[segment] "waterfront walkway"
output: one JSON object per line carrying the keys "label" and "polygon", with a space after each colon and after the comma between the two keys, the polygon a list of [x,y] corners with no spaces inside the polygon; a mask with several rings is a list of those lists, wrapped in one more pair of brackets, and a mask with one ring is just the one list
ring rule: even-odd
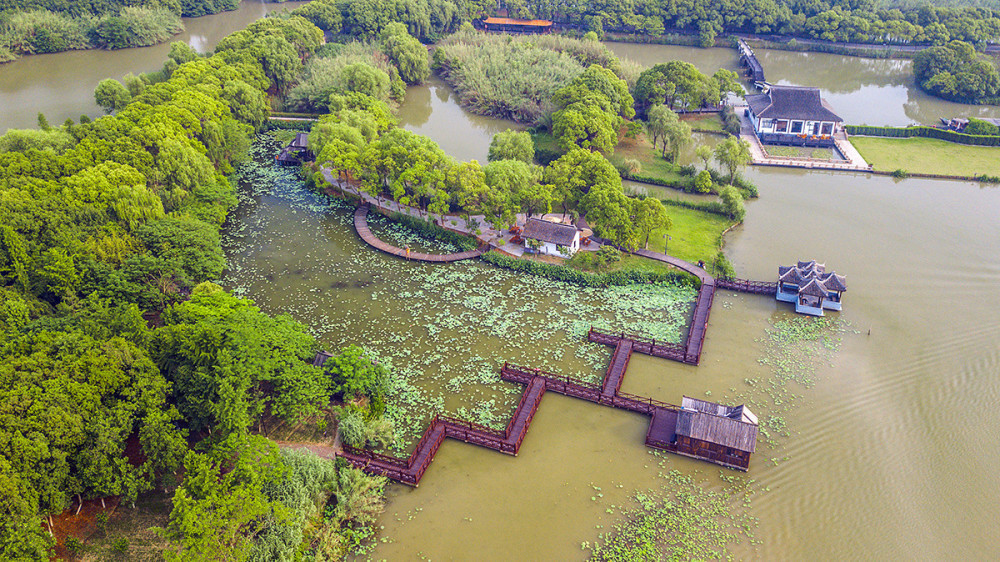
{"label": "waterfront walkway", "polygon": [[369,204],[365,203],[358,206],[354,214],[354,226],[362,240],[373,247],[389,254],[411,260],[436,263],[447,263],[480,257],[483,253],[483,249],[479,249],[456,253],[446,254],[431,254],[416,252],[390,245],[377,237],[371,231],[366,218],[370,209]]}

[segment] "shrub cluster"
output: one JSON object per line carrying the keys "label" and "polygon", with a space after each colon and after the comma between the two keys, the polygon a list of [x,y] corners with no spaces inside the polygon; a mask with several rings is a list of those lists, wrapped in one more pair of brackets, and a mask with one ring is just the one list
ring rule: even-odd
{"label": "shrub cluster", "polygon": [[639,283],[649,283],[674,282],[697,287],[699,283],[694,277],[682,272],[657,273],[632,270],[620,270],[603,273],[588,273],[568,267],[549,263],[516,258],[502,254],[498,252],[491,251],[483,255],[483,260],[493,265],[521,273],[527,273],[558,281],[570,283],[586,287],[599,287],[618,286]]}
{"label": "shrub cluster", "polygon": [[477,246],[477,242],[473,239],[467,236],[451,231],[432,222],[428,221],[402,213],[396,212],[391,214],[388,218],[393,221],[403,225],[424,237],[448,243],[458,247],[464,250],[474,250]]}
{"label": "shrub cluster", "polygon": [[855,135],[900,138],[919,137],[932,138],[962,144],[980,146],[1000,146],[1000,136],[972,135],[961,133],[954,131],[926,126],[914,126],[902,128],[869,126],[846,125],[845,128],[849,134]]}

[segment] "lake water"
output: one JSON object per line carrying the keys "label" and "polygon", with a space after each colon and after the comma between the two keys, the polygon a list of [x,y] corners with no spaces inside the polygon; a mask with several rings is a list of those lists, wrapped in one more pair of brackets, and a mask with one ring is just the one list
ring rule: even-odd
{"label": "lake water", "polygon": [[[778,265],[815,257],[849,279],[842,319],[852,325],[836,352],[796,360],[795,369],[815,368],[813,386],[787,385],[791,407],[781,411],[791,435],[760,446],[747,476],[755,493],[751,504],[734,506],[759,520],[754,543],[744,540],[732,548],[736,558],[791,560],[864,559],[995,559],[1000,557],[1000,534],[992,523],[1000,517],[1000,451],[991,446],[998,426],[991,413],[1000,396],[1000,319],[996,298],[1000,282],[1000,189],[970,183],[756,168],[746,173],[759,186],[760,199],[748,203],[747,222],[727,236],[726,250],[742,277],[771,280]],[[505,357],[566,372],[599,374],[611,350],[579,344],[579,330],[589,316],[638,322],[636,311],[615,313],[594,297],[510,277],[479,264],[428,266],[395,261],[360,244],[346,215],[277,176],[261,176],[227,225],[228,285],[272,312],[288,312],[309,325],[327,347],[350,340],[384,349],[398,368],[417,366],[415,403],[486,416],[516,401],[516,394],[488,380],[489,363]],[[670,485],[660,474],[672,469],[694,476],[703,490],[721,491],[733,486],[717,466],[668,455],[664,461],[642,446],[647,418],[552,394],[545,397],[517,458],[451,441],[445,443],[418,489],[391,485],[381,542],[371,556],[389,559],[582,559],[588,554],[580,545],[609,530],[633,491]],[[699,368],[640,356],[633,358],[623,390],[673,402],[686,395],[721,400],[744,396],[766,404],[750,381],[771,380],[781,359],[765,341],[765,330],[795,315],[768,297],[718,293]],[[906,63],[807,54],[762,52],[762,61],[771,80],[820,86],[847,121],[895,124],[996,110],[929,100],[908,83]],[[101,78],[157,68],[167,51],[166,46],[130,51],[69,53],[31,57],[0,68],[3,126],[32,126],[39,110],[55,122],[94,110],[91,91]],[[430,135],[456,157],[484,159],[492,134],[511,125],[463,113],[446,87],[435,81],[411,91],[399,114],[405,127]],[[736,64],[733,50],[611,45],[617,52],[647,63],[684,57],[707,71]],[[211,17],[235,21],[214,35],[202,30],[207,43],[245,24],[238,14],[271,7],[245,3],[241,12]],[[437,368],[451,376],[444,382],[432,375]]]}

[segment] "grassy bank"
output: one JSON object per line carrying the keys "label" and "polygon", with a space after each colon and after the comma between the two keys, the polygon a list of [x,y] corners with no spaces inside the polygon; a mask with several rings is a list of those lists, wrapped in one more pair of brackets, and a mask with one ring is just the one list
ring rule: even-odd
{"label": "grassy bank", "polygon": [[969,177],[981,175],[1000,176],[1000,148],[961,145],[935,139],[921,138],[912,138],[898,139],[874,137],[855,137],[850,140],[867,162],[874,165],[875,170],[882,171],[903,170],[908,173],[929,174]]}
{"label": "grassy bank", "polygon": [[[668,231],[659,228],[650,235],[649,250],[661,252],[695,263],[699,260],[711,261],[717,253],[721,243],[720,237],[725,230],[735,223],[726,217],[698,210],[667,205],[667,213],[672,222],[672,228]],[[670,239],[664,249],[664,234],[668,234]]]}
{"label": "grassy bank", "polygon": [[719,134],[723,133],[722,122],[718,113],[701,115],[697,117],[681,116],[681,120],[688,124],[692,129],[692,131]]}

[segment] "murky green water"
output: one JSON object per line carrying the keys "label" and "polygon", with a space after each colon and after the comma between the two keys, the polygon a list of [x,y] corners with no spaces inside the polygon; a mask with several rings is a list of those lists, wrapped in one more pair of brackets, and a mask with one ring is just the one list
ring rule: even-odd
{"label": "murky green water", "polygon": [[[806,53],[758,49],[756,51],[769,83],[818,87],[837,113],[849,124],[904,126],[911,124],[940,124],[939,118],[962,117],[1000,117],[1000,107],[957,104],[929,96],[916,86],[911,69],[913,63],[907,60],[869,59],[820,53]],[[735,50],[723,48],[704,49],[675,46],[608,43],[609,47],[620,57],[632,59],[646,66],[677,59],[692,62],[703,72],[712,73],[721,67],[738,71],[738,58]]]}
{"label": "murky green water", "polygon": [[68,117],[77,120],[83,113],[93,118],[104,114],[94,101],[93,92],[100,80],[110,77],[120,79],[126,74],[153,71],[161,67],[169,50],[169,42],[184,41],[203,53],[212,49],[218,41],[272,11],[295,8],[307,2],[268,3],[261,0],[244,0],[238,10],[197,18],[184,18],[185,30],[165,43],[147,47],[114,51],[88,50],[29,56],[7,64],[0,64],[0,133],[10,128],[35,128],[37,113],[42,112],[53,125],[62,124]]}

